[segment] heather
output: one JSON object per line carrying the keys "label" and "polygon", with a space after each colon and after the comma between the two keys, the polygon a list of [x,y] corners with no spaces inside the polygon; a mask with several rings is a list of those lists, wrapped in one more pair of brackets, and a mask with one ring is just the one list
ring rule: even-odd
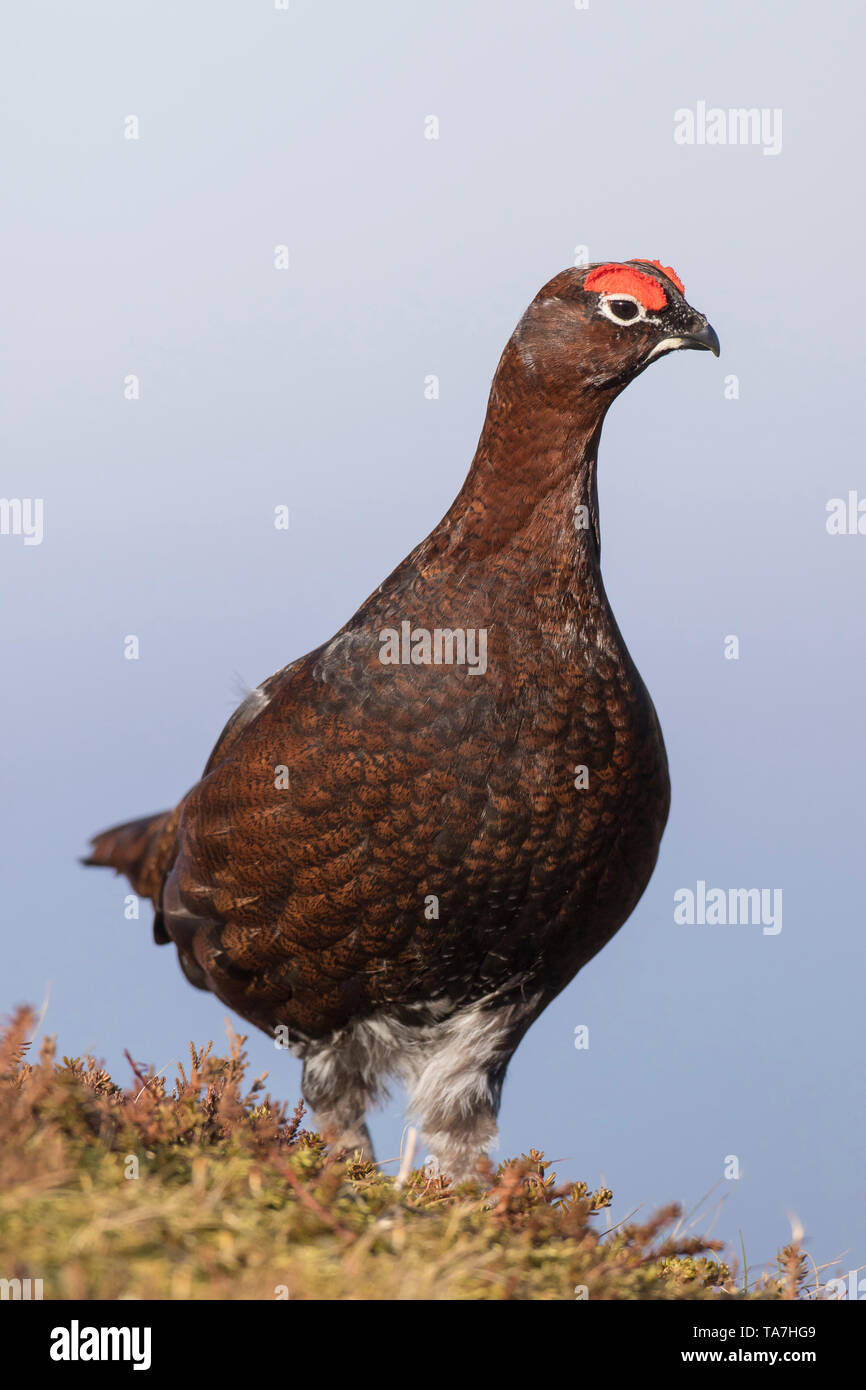
{"label": "heather", "polygon": [[331,1156],[299,1105],[292,1110],[268,1096],[264,1078],[249,1078],[243,1037],[230,1033],[227,1056],[214,1056],[212,1044],[190,1048],[189,1062],[170,1080],[130,1058],[128,1083],[120,1085],[94,1057],[57,1059],[55,1040],[47,1037],[32,1056],[33,1013],[20,1009],[0,1040],[0,1276],[42,1280],[45,1299],[175,1299],[572,1300],[578,1298],[634,1300],[793,1299],[816,1295],[819,1278],[796,1243],[787,1245],[763,1272],[746,1278],[735,1257],[701,1234],[673,1203],[621,1223],[610,1223],[611,1191],[558,1180],[542,1153],[534,1151],[484,1169],[479,1180],[452,1187],[446,1178],[404,1165],[396,1174],[351,1155]]}

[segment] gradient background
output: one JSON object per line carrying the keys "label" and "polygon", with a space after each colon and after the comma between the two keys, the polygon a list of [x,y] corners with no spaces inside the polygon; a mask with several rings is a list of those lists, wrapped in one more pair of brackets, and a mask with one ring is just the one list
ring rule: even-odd
{"label": "gradient background", "polygon": [[[196,779],[238,692],[329,637],[447,509],[470,464],[498,354],[530,297],[585,244],[592,259],[656,258],[673,265],[722,338],[722,359],[683,353],[652,367],[615,404],[601,445],[600,488],[606,585],[620,625],[658,708],[672,765],[673,808],[656,875],[632,920],[534,1026],[511,1066],[502,1107],[500,1156],[540,1146],[562,1174],[614,1188],[614,1220],[671,1199],[726,1198],[715,1228],[760,1267],[790,1235],[790,1212],[804,1224],[809,1252],[845,1271],[866,1262],[863,1084],[863,537],[826,534],[826,501],[866,485],[860,426],[864,321],[860,118],[864,13],[858,4],[592,2],[582,13],[566,0],[333,3],[86,3],[19,6],[4,52],[3,496],[45,498],[44,544],[2,536],[3,978],[0,1007],[50,997],[44,1024],[68,1055],[92,1049],[126,1082],[123,1049],[170,1070],[191,1039],[223,1041],[224,1006],[185,984],[172,953],[151,945],[149,910],[126,922],[123,881],[76,865],[90,832],[173,803]],[[783,888],[784,928],[674,926],[673,892],[701,878],[716,886]],[[697,104],[783,108],[783,150],[675,145],[673,112]],[[278,1097],[298,1098],[300,1066],[256,1034],[248,1048]],[[380,1159],[397,1154],[404,1120],[398,1098],[372,1122]],[[123,400],[126,374],[140,375],[141,400]],[[123,659],[123,636],[139,635],[141,660]],[[273,508],[291,507],[290,531],[274,530]],[[724,636],[740,637],[740,661],[723,659]],[[740,1183],[722,1180],[729,1154],[740,1158]],[[440,375],[440,400],[424,399],[426,374]],[[290,270],[272,268],[278,243],[290,246]],[[141,139],[123,139],[126,115],[140,117]],[[572,1046],[579,1023],[590,1025],[590,1051]],[[726,374],[739,376],[740,400],[724,399]],[[427,114],[441,120],[439,141],[423,138]]]}

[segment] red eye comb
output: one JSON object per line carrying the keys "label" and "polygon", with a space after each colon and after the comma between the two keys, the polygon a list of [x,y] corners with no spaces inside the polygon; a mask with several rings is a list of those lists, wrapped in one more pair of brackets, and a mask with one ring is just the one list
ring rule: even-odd
{"label": "red eye comb", "polygon": [[[664,309],[668,301],[664,288],[653,276],[624,264],[611,263],[596,268],[584,279],[584,289],[594,292],[613,294],[620,293],[632,295],[648,310]],[[683,284],[672,269],[662,266],[657,260],[643,262],[657,268],[684,294]]]}
{"label": "red eye comb", "polygon": [[[681,294],[685,295],[684,285],[676,273],[671,267],[665,266],[657,260],[648,260],[644,263],[652,265],[662,272],[676,287]],[[643,258],[632,258],[638,260]]]}

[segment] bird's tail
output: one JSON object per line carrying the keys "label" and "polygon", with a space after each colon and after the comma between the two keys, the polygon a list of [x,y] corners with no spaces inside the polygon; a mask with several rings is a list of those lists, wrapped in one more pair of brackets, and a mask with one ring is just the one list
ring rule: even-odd
{"label": "bird's tail", "polygon": [[178,813],[175,809],[112,827],[94,837],[91,842],[91,853],[81,861],[86,865],[109,867],[126,876],[136,893],[157,903],[163,880],[173,860]]}

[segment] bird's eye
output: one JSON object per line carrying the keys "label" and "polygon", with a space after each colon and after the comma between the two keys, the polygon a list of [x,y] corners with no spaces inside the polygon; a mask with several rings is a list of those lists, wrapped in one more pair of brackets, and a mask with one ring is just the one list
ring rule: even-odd
{"label": "bird's eye", "polygon": [[643,307],[638,300],[631,297],[604,297],[600,304],[601,312],[613,322],[619,324],[629,324],[645,316]]}

